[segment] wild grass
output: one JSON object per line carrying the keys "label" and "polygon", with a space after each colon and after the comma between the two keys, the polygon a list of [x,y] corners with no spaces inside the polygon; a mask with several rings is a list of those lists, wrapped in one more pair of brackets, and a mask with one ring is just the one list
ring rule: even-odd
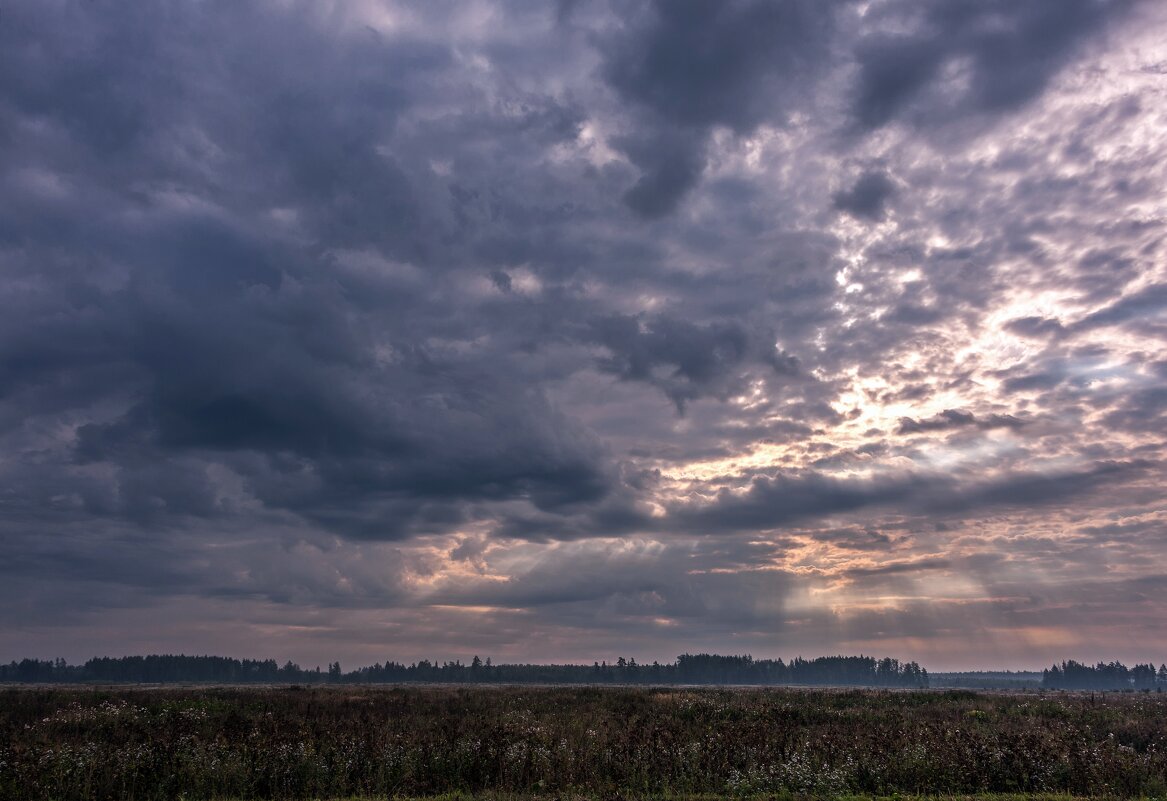
{"label": "wild grass", "polygon": [[0,799],[266,799],[432,797],[452,794],[550,799],[880,797],[1028,794],[1122,798],[1167,798],[1167,698],[1162,694],[986,694],[982,693],[755,689],[339,687],[335,688],[77,689],[10,689],[0,692]]}

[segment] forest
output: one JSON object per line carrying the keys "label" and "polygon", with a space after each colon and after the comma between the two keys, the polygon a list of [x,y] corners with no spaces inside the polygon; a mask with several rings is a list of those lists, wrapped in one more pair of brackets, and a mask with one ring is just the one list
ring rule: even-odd
{"label": "forest", "polygon": [[[352,684],[440,683],[447,684],[584,684],[822,686],[852,686],[922,688],[930,686],[929,672],[913,661],[863,656],[827,656],[810,659],[755,659],[748,655],[682,654],[672,663],[639,663],[634,657],[586,664],[495,664],[476,656],[467,664],[459,660],[439,662],[425,659],[408,664],[391,660],[345,672],[338,661],[329,663],[326,669],[302,667],[296,663],[211,656],[160,655],[93,658],[80,665],[70,665],[64,659],[49,660],[27,659],[0,664],[0,682],[38,684],[199,683],[222,684]],[[1167,688],[1167,663],[1157,668],[1150,662],[1128,667],[1117,660],[1090,665],[1069,659],[1035,674],[1015,674],[1035,677],[1032,682],[1022,682],[1009,673],[942,674],[940,681],[931,684],[948,687],[1038,688],[1056,690],[1123,690],[1162,691]]]}
{"label": "forest", "polygon": [[1093,666],[1070,660],[1042,671],[1042,687],[1056,689],[1120,690],[1130,689],[1141,690],[1167,690],[1167,664],[1161,664],[1157,672],[1153,664],[1138,664],[1129,669],[1120,662],[1099,663]]}
{"label": "forest", "polygon": [[330,663],[326,670],[303,668],[289,660],[281,666],[274,660],[256,660],[211,656],[162,655],[93,658],[80,665],[70,665],[62,659],[50,660],[25,659],[0,666],[0,682],[33,683],[90,683],[351,684],[402,683],[587,684],[648,684],[653,685],[708,684],[907,687],[928,687],[928,673],[915,662],[864,656],[832,656],[784,661],[709,654],[682,654],[672,663],[639,663],[633,658],[620,657],[613,663],[597,661],[590,665],[493,664],[476,656],[469,662],[421,660],[407,665],[392,660],[344,673],[338,661]]}

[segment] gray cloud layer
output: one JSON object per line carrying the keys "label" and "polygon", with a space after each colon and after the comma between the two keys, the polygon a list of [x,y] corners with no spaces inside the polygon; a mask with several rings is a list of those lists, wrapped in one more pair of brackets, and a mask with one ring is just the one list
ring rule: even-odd
{"label": "gray cloud layer", "polygon": [[[1043,642],[1089,642],[1123,656],[1162,610],[1149,595],[1122,596],[1163,546],[1162,435],[1167,399],[1162,183],[1162,15],[1133,0],[803,2],[799,0],[529,3],[155,3],[133,8],[104,0],[8,3],[0,20],[0,526],[3,626],[12,657],[155,649],[238,650],[253,641],[298,658],[415,658],[432,643],[520,658],[607,656],[638,641],[662,659],[685,647],[787,654],[790,649],[943,653],[962,626],[970,660],[995,649],[1004,660],[1046,659]],[[1084,577],[1106,574],[1091,614],[1071,613]]]}

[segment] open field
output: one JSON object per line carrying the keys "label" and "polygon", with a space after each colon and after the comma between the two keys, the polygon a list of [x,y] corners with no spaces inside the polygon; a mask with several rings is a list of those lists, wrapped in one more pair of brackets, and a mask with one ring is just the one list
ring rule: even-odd
{"label": "open field", "polygon": [[303,689],[293,687],[148,689],[20,688],[0,691],[0,799],[425,797],[453,793],[559,798],[1022,794],[1163,798],[1167,791],[1167,694],[995,694],[966,692],[752,689],[349,687]]}

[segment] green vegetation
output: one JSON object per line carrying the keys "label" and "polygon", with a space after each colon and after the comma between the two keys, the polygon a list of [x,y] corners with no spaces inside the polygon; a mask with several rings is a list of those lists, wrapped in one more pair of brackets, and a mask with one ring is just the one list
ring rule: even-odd
{"label": "green vegetation", "polygon": [[105,689],[13,688],[0,691],[0,799],[89,799],[425,797],[456,793],[557,798],[884,796],[1031,793],[1134,798],[1167,796],[1167,693],[989,694],[958,691],[830,690],[592,687],[335,687],[301,688]]}

